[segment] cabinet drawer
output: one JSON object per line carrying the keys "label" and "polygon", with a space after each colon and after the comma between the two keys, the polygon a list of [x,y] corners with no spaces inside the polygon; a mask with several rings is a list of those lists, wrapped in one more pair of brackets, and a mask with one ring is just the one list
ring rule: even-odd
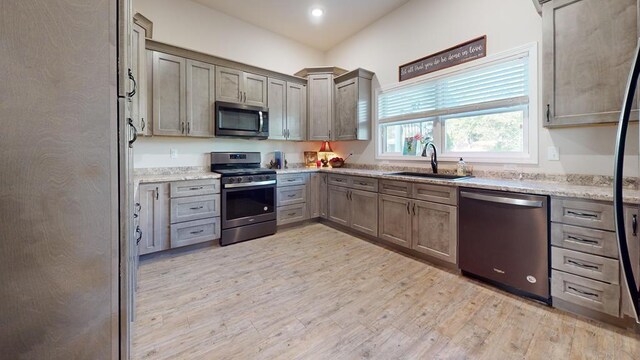
{"label": "cabinet drawer", "polygon": [[220,181],[211,179],[212,180],[206,179],[208,180],[195,180],[171,182],[170,185],[170,197],[173,198],[189,196],[206,195],[220,193]]}
{"label": "cabinet drawer", "polygon": [[303,173],[297,173],[293,174],[285,174],[277,176],[277,187],[294,186],[305,185],[307,181],[307,174]]}
{"label": "cabinet drawer", "polygon": [[306,220],[306,203],[302,203],[298,204],[279,207],[277,207],[277,224],[282,225],[301,221]]}
{"label": "cabinet drawer", "polygon": [[421,184],[413,183],[413,198],[415,199],[428,201],[452,205],[457,205],[457,192],[456,188],[452,187],[437,185],[425,184]]}
{"label": "cabinet drawer", "polygon": [[412,193],[412,183],[402,181],[386,180],[379,180],[379,193],[386,194],[395,196],[406,197],[411,197]]}
{"label": "cabinet drawer", "polygon": [[329,174],[328,177],[328,184],[331,185],[342,186],[346,187],[349,186],[349,176],[343,175]]}
{"label": "cabinet drawer", "polygon": [[171,199],[171,212],[170,217],[172,223],[182,222],[220,216],[220,195],[205,195],[203,196],[196,196],[180,198],[175,198]]}
{"label": "cabinet drawer", "polygon": [[277,189],[277,206],[283,206],[306,202],[306,186],[292,186],[280,188]]}
{"label": "cabinet drawer", "polygon": [[552,221],[572,225],[576,225],[605,230],[614,231],[613,208],[611,204],[596,202],[592,202],[584,200],[578,200],[558,198],[552,198],[551,215]]}
{"label": "cabinet drawer", "polygon": [[551,292],[552,297],[559,298],[566,301],[614,316],[619,316],[620,289],[619,285],[609,284],[575,275],[570,274],[552,269]]}
{"label": "cabinet drawer", "polygon": [[619,284],[619,264],[618,260],[606,258],[600,256],[588,254],[566,249],[559,248],[554,246],[551,251],[552,269],[560,270],[565,272],[582,276],[601,281],[615,284]]}
{"label": "cabinet drawer", "polygon": [[357,177],[349,177],[349,187],[362,190],[374,192],[378,192],[378,179],[373,178]]}
{"label": "cabinet drawer", "polygon": [[171,248],[179,247],[209,241],[220,238],[220,217],[198,220],[174,224],[171,225],[171,236],[170,240],[171,244]]}
{"label": "cabinet drawer", "polygon": [[576,250],[592,254],[614,258],[618,258],[618,254],[616,234],[612,232],[573,226],[556,223],[551,223],[551,243],[556,246],[564,248]]}

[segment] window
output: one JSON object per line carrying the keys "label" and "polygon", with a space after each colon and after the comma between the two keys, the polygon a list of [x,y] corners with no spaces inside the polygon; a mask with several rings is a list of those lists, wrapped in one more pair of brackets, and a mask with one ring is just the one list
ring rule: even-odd
{"label": "window", "polygon": [[537,163],[537,53],[536,44],[476,61],[462,70],[450,70],[445,75],[434,76],[409,83],[397,84],[377,93],[377,159],[416,160],[427,142],[432,141],[441,153],[441,159],[455,162],[460,156],[473,161],[490,162]]}

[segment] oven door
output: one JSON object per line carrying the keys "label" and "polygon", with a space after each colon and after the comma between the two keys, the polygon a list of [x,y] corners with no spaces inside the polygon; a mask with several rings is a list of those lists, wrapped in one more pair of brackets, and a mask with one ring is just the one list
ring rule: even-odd
{"label": "oven door", "polygon": [[260,107],[223,102],[216,102],[216,136],[250,137],[251,138],[266,139],[269,135],[268,131],[269,127],[268,118],[268,109]]}
{"label": "oven door", "polygon": [[276,214],[275,210],[276,202],[276,188],[275,184],[271,185],[245,186],[241,184],[232,184],[236,186],[240,185],[242,187],[222,188],[222,228],[225,229],[267,221],[276,220]]}

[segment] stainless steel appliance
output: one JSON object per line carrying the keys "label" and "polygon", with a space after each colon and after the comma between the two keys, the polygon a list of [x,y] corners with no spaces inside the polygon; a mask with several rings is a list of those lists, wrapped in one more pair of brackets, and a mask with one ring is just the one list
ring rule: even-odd
{"label": "stainless steel appliance", "polygon": [[[633,314],[637,323],[640,323],[640,273],[640,254],[631,252],[627,239],[627,235],[624,222],[631,222],[631,229],[637,229],[637,216],[626,218],[623,200],[624,157],[627,133],[630,116],[634,104],[640,70],[640,39],[635,52],[632,68],[629,75],[618,125],[616,144],[615,150],[613,191],[614,199],[614,212],[617,242],[618,242],[619,257],[622,267],[623,278],[622,282],[627,291],[623,292],[622,296],[629,296]],[[640,204],[632,204],[636,209]]]}
{"label": "stainless steel appliance", "polygon": [[216,113],[215,130],[216,136],[245,137],[259,139],[267,139],[269,134],[268,129],[269,129],[268,110],[267,108],[218,101],[215,105],[215,115]]}
{"label": "stainless steel appliance", "polygon": [[261,154],[256,152],[235,153],[225,152],[211,152],[211,170],[221,174],[221,195],[222,217],[221,225],[222,229],[220,242],[222,246],[273,234],[276,232],[276,205],[277,201],[276,182],[276,174],[274,170],[264,169],[260,167]]}
{"label": "stainless steel appliance", "polygon": [[461,188],[459,200],[459,265],[464,274],[479,278],[514,293],[550,303],[549,238],[548,213],[548,198],[544,196]]}

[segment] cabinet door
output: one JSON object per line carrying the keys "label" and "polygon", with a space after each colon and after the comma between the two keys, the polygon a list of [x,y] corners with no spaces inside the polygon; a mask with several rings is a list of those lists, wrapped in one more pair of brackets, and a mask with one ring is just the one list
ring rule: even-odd
{"label": "cabinet door", "polygon": [[181,136],[185,134],[186,110],[186,59],[158,52],[154,52],[153,63],[153,135]]}
{"label": "cabinet door", "polygon": [[317,218],[321,216],[320,201],[320,193],[322,181],[321,176],[324,174],[316,173],[309,174],[309,179],[306,186],[308,194],[307,195],[307,204],[308,218]]}
{"label": "cabinet door", "polygon": [[217,65],[216,70],[216,100],[219,101],[238,103],[242,103],[242,96],[243,72],[238,70],[226,68]]}
{"label": "cabinet door", "polygon": [[169,183],[151,184],[140,185],[139,191],[140,205],[140,227],[142,231],[142,237],[139,244],[139,254],[142,255],[168,249],[170,245],[169,240],[169,227],[170,223],[169,200]]}
{"label": "cabinet door", "polygon": [[320,189],[318,197],[319,205],[320,217],[324,219],[328,219],[328,189],[327,174],[320,174]]}
{"label": "cabinet door", "polygon": [[145,30],[138,25],[134,24],[132,28],[132,72],[136,80],[136,93],[131,99],[131,114],[134,125],[138,131],[138,135],[150,135],[150,126],[148,126],[147,109],[147,82],[145,40]]}
{"label": "cabinet door", "polygon": [[244,72],[244,82],[243,86],[244,96],[244,103],[252,106],[267,107],[267,79],[265,76],[257,75]]}
{"label": "cabinet door", "polygon": [[306,139],[306,120],[307,108],[306,104],[307,98],[305,85],[293,83],[287,83],[287,100],[286,113],[287,119],[286,124],[288,140],[296,140],[301,141]]}
{"label": "cabinet door", "polygon": [[379,196],[379,216],[378,221],[379,230],[378,234],[381,239],[409,248],[411,247],[411,227],[412,217],[410,212],[411,208],[411,199],[381,194]]}
{"label": "cabinet door", "polygon": [[315,141],[331,140],[332,104],[333,77],[328,74],[322,74],[318,75],[310,75],[308,78],[308,133],[308,140]]}
{"label": "cabinet door", "polygon": [[186,90],[187,118],[188,123],[186,132],[189,136],[202,137],[214,137],[214,114],[215,88],[215,70],[213,65],[208,64],[191,60],[187,60],[186,65],[187,86]]}
{"label": "cabinet door", "polygon": [[457,263],[457,208],[453,206],[415,200],[411,210],[413,215],[412,233],[412,249],[426,254],[450,263]]}
{"label": "cabinet door", "polygon": [[350,222],[350,201],[348,197],[349,190],[348,188],[333,186],[328,186],[328,219],[332,221],[345,226],[349,226]]}
{"label": "cabinet door", "polygon": [[[543,5],[543,62],[544,110],[549,116],[545,116],[545,126],[557,126],[617,122],[638,35],[637,0],[571,0],[554,0]],[[637,106],[633,107],[632,120],[638,120]]]}
{"label": "cabinet door", "polygon": [[287,92],[287,86],[285,81],[274,79],[268,79],[268,97],[269,119],[269,139],[280,140],[286,140],[286,112],[287,102],[286,98]]}
{"label": "cabinet door", "polygon": [[358,231],[374,236],[378,236],[378,194],[379,193],[359,190],[350,190],[349,197],[350,201],[351,228]]}
{"label": "cabinet door", "polygon": [[335,85],[335,110],[334,123],[333,127],[334,131],[333,140],[353,140],[357,139],[358,120],[357,115],[358,89],[358,78],[354,78],[342,82]]}
{"label": "cabinet door", "polygon": [[[627,242],[630,254],[631,254],[632,267],[636,282],[636,287],[640,286],[640,233],[639,212],[637,206],[626,206],[624,214],[625,218],[625,232],[627,236]],[[624,276],[621,273],[621,305],[621,313],[633,318],[633,313],[631,301],[629,294],[626,288]]]}

